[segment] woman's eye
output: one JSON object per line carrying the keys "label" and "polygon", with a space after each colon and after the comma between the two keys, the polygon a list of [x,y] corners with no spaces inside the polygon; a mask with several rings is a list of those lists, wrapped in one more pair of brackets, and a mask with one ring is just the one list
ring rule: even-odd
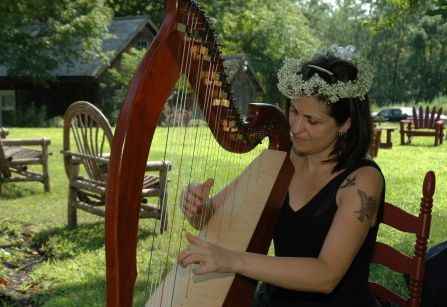
{"label": "woman's eye", "polygon": [[317,125],[319,122],[318,121],[310,120],[309,119],[309,124],[313,125]]}

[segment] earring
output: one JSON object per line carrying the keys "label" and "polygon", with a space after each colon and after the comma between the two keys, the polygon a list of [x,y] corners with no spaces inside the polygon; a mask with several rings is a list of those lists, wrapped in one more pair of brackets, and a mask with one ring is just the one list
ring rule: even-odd
{"label": "earring", "polygon": [[345,131],[340,131],[338,132],[338,136],[341,137],[347,134],[348,131],[347,130]]}

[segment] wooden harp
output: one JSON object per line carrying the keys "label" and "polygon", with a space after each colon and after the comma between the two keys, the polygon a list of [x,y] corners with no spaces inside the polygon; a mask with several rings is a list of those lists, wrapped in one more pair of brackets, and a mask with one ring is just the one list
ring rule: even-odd
{"label": "wooden harp", "polygon": [[[267,253],[281,206],[285,198],[293,170],[288,155],[290,144],[288,122],[278,108],[267,104],[250,104],[246,118],[242,119],[236,108],[224,70],[223,61],[211,27],[204,13],[193,0],[168,0],[164,22],[141,63],[131,83],[119,116],[113,141],[107,186],[106,207],[106,250],[107,306],[131,306],[137,274],[136,258],[142,183],[147,159],[151,159],[154,136],[160,116],[180,77],[186,76],[193,93],[192,98],[200,107],[202,117],[207,123],[207,128],[219,146],[238,157],[243,153],[252,152],[264,138],[268,138],[268,148],[251,165],[244,178],[266,178],[270,186],[265,188],[262,181],[244,184],[244,196],[249,189],[267,190],[261,202],[256,196],[247,202],[256,203],[263,202],[256,213],[244,211],[246,198],[237,201],[243,212],[234,212],[237,208],[231,208],[232,222],[238,216],[257,216],[254,221],[238,223],[238,233],[231,229],[222,232],[219,227],[204,227],[206,240],[214,238],[225,246],[224,238],[230,238],[230,248],[234,237],[246,237],[244,242],[235,243],[242,250],[260,253]],[[177,294],[181,291],[163,288],[172,282],[167,279],[174,270],[163,270],[164,277],[156,283],[146,306],[249,306],[257,282],[239,275],[225,276],[211,276],[208,280],[223,280],[226,288],[219,291],[210,291],[209,281],[196,281],[190,272],[185,281],[188,293]],[[168,201],[171,217],[168,223],[172,224],[179,209],[170,203],[179,201],[177,194]],[[212,292],[218,292],[218,298],[211,296],[197,302],[197,297],[207,296]],[[179,170],[181,162],[173,163],[172,170]],[[171,180],[170,186],[180,185],[180,180]],[[251,225],[249,229],[239,227],[241,223]],[[273,159],[270,164],[264,162]]]}

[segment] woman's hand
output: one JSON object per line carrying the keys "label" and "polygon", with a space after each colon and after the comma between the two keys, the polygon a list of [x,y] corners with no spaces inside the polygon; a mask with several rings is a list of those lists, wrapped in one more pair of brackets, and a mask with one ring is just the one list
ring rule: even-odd
{"label": "woman's hand", "polygon": [[211,272],[219,272],[224,273],[231,272],[235,272],[237,260],[237,253],[220,247],[214,244],[205,241],[187,232],[186,237],[191,246],[180,253],[178,259],[178,263],[184,267],[193,264],[199,264],[198,268],[193,268],[192,272],[197,275],[205,274]]}
{"label": "woman's hand", "polygon": [[185,214],[189,221],[195,228],[200,229],[207,221],[214,211],[214,209],[209,196],[210,191],[214,183],[214,179],[208,178],[206,181],[200,184],[194,183],[189,184],[181,193],[181,211]]}

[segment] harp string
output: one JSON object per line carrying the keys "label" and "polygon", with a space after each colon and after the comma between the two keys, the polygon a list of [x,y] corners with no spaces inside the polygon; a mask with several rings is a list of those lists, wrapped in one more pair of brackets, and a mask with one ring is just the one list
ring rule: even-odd
{"label": "harp string", "polygon": [[[177,143],[182,144],[180,157],[179,172],[174,199],[176,204],[180,193],[181,185],[180,179],[184,164],[184,155],[185,143],[189,132],[185,123],[186,107],[186,100],[188,96],[188,89],[186,81],[190,79],[190,75],[192,59],[192,55],[191,51],[194,45],[194,40],[192,39],[183,44],[187,48],[183,50],[182,59],[184,58],[186,52],[186,68],[183,74],[185,77],[182,85],[183,87],[180,97],[181,107],[176,106],[176,109],[180,109],[180,113],[177,113],[179,117],[179,127],[184,126],[183,135],[179,134],[180,139]],[[188,17],[186,21],[187,28],[191,28],[190,32],[193,34],[196,28],[198,20],[194,14],[187,14]],[[178,275],[174,273],[173,278],[175,279],[170,281],[165,279],[167,283],[167,290],[171,295],[171,302],[173,296],[176,283],[175,277]],[[178,246],[174,250],[174,255],[177,255],[181,247],[181,236],[178,235],[177,242],[174,242],[174,246]],[[172,226],[169,240],[172,240],[175,229]],[[185,226],[183,221],[181,224],[181,230]],[[174,207],[174,211],[177,211],[176,205]],[[175,217],[176,212],[173,212],[173,216]],[[162,296],[163,291],[159,292]],[[180,132],[180,128],[176,130]],[[164,270],[168,270],[167,266]],[[164,283],[162,287],[166,287]],[[159,303],[163,303],[161,299]],[[175,221],[173,218],[173,225]]]}
{"label": "harp string", "polygon": [[[188,54],[190,55],[192,61],[193,53],[193,47],[200,51],[198,53],[199,59],[199,64],[197,65],[196,78],[195,82],[192,83],[195,84],[195,88],[193,90],[193,109],[196,113],[198,110],[198,99],[200,88],[199,84],[203,62],[200,52],[202,47],[200,44],[199,46],[195,45],[195,37],[196,33],[197,25],[199,18],[193,14],[192,20],[196,21],[192,28],[191,33],[189,50]],[[192,156],[190,160],[190,167],[185,169],[188,184],[192,183],[192,176],[195,164],[197,148],[201,148],[201,145],[197,146],[199,139],[199,142],[204,139],[202,137],[198,137],[199,127],[196,127],[195,132],[192,133],[193,137]],[[172,302],[174,291],[176,286],[178,265],[176,264],[174,269],[175,273],[171,276],[174,280],[171,283],[171,300]],[[182,247],[183,236],[182,235],[178,237],[176,256],[178,256]],[[181,232],[184,229],[187,222],[184,214],[181,218]],[[185,123],[185,131],[184,135],[183,146],[185,145],[186,141],[187,133],[192,131],[188,129]],[[180,206],[183,206],[183,199],[179,199]],[[177,186],[178,191],[179,190],[184,187]],[[187,81],[190,79],[190,75],[188,75]],[[187,112],[185,103],[185,110],[182,112]],[[177,196],[175,199],[178,200]],[[185,292],[185,297],[187,294]]]}
{"label": "harp string", "polygon": [[[186,84],[184,81],[180,86],[179,91],[175,97],[174,112],[173,117],[168,118],[168,124],[164,151],[163,160],[169,160],[168,157],[173,155],[176,147],[171,144],[175,144],[180,137],[177,127],[181,127],[182,114],[184,111],[185,99],[187,92]],[[149,281],[152,273],[155,277],[154,282],[151,282],[148,292],[146,290],[145,301],[146,301],[150,293],[152,293],[162,280],[164,272],[166,271],[169,265],[173,228],[175,222],[176,202],[174,202],[174,207],[169,217],[169,227],[167,231],[168,233],[169,239],[167,239],[168,250],[161,265],[156,266],[155,270],[152,269],[153,263],[152,259],[154,256],[153,252],[155,249],[155,236],[154,236],[151,244],[150,263],[147,274],[147,279]],[[180,70],[180,76],[184,76],[186,74],[191,61],[190,57],[184,55],[190,54],[186,49],[188,48],[187,44],[183,44],[182,54],[177,57],[181,59]],[[161,300],[162,294],[160,294],[160,297],[156,299],[162,304]],[[155,233],[157,227],[155,224],[153,230]],[[178,189],[175,193],[177,198]],[[185,22],[189,24],[189,20]],[[179,186],[178,181],[176,186]],[[189,14],[188,18],[192,16]],[[165,195],[162,197],[166,197],[166,193]]]}
{"label": "harp string", "polygon": [[[232,122],[238,114],[231,109],[234,105],[231,96],[228,92],[229,85],[224,82],[220,85],[216,77],[222,67],[218,52],[213,52],[212,59],[205,59],[208,54],[202,54],[202,46],[218,50],[216,42],[211,46],[207,45],[208,37],[213,35],[211,28],[201,26],[198,16],[192,11],[181,15],[186,19],[181,21],[187,28],[181,50],[179,50],[181,84],[176,95],[173,116],[169,121],[163,156],[164,160],[173,160],[170,178],[176,178],[169,183],[170,190],[169,215],[169,224],[168,229],[162,236],[166,244],[158,245],[159,240],[152,236],[149,265],[147,276],[150,286],[146,293],[145,302],[148,295],[155,292],[157,305],[162,306],[170,306],[173,301],[174,291],[183,290],[183,286],[176,290],[177,274],[168,274],[169,278],[163,278],[170,269],[177,271],[178,266],[174,260],[186,245],[182,229],[189,227],[184,215],[179,215],[179,206],[183,205],[180,199],[181,190],[188,184],[193,183],[198,177],[201,183],[209,177],[218,178],[220,182],[230,182],[236,172],[227,167],[222,167],[222,157],[226,153],[221,149],[214,155],[216,144],[213,135],[218,138],[223,124],[229,129],[234,129]],[[236,195],[232,194],[231,209],[219,211],[219,215],[207,228],[210,232],[219,233],[223,223],[230,223]],[[198,125],[193,128],[187,128],[184,115],[192,109],[192,119],[203,118],[211,124],[208,130]],[[184,81],[190,79],[191,69],[196,69],[194,86],[191,90],[192,94],[192,106],[188,105],[189,89]],[[244,166],[239,154],[232,153],[225,162],[238,166],[239,172]],[[215,94],[221,99],[230,99],[230,108],[223,104],[214,108],[215,112],[212,111]],[[152,259],[159,248],[164,247],[162,261]],[[203,45],[198,44],[195,35],[201,31]],[[188,150],[189,157],[185,151],[185,145],[188,141],[192,141],[192,146]],[[205,87],[200,87],[199,77],[208,80]],[[204,97],[203,108],[199,107],[198,96]],[[188,297],[188,285],[184,289],[184,295]],[[207,240],[207,232],[202,232],[202,238]],[[211,194],[219,187],[216,181]],[[182,144],[179,154],[176,150],[178,144]],[[197,57],[198,61],[192,66],[193,57]],[[220,238],[216,239],[214,243],[219,245]],[[225,138],[232,138],[231,134],[227,133]],[[152,229],[156,231],[158,220]],[[178,155],[178,158],[171,159],[168,157]],[[240,142],[238,139],[236,147],[238,150]],[[171,301],[165,297],[168,292]],[[190,267],[187,274],[192,275]],[[225,77],[220,77],[221,81],[225,81]],[[192,219],[198,219],[197,215]],[[161,291],[155,290],[161,287]]]}
{"label": "harp string", "polygon": [[[205,165],[208,165],[207,161],[209,157],[209,154],[203,154],[205,148],[211,148],[211,138],[210,133],[206,134],[204,128],[200,129],[197,126],[196,131],[200,131],[199,143],[198,147],[199,153],[199,157],[204,156],[206,161]],[[207,80],[213,80],[211,78],[217,67],[214,66],[212,60],[207,72],[203,71],[204,58],[207,54],[202,54],[202,46],[199,49],[199,62],[197,74],[197,78],[203,77]],[[212,92],[214,88],[214,83],[209,82],[205,89],[205,95],[203,113],[203,117],[209,122],[211,114],[211,102]],[[196,84],[194,104],[194,109],[195,111],[199,110],[197,97],[198,98],[200,93],[197,92],[200,90],[198,78],[195,83]],[[189,283],[190,277],[189,279],[188,277],[188,282],[184,290],[186,298],[188,295]],[[191,165],[190,173],[188,183],[192,182],[193,165]],[[207,41],[209,33],[209,28],[203,37],[203,41]],[[207,167],[205,166],[202,177],[199,181],[204,181]],[[197,214],[193,218],[194,223],[197,222]],[[192,274],[190,269],[188,272],[189,277]],[[196,151],[196,143],[194,146],[194,154]],[[183,217],[183,223],[185,223],[185,217]],[[199,221],[202,225],[203,221]],[[209,127],[212,129],[214,127]],[[193,161],[195,160],[193,156]]]}
{"label": "harp string", "polygon": [[[182,144],[178,169],[177,183],[175,184],[174,209],[172,215],[172,226],[169,235],[169,247],[166,256],[165,267],[164,271],[168,270],[169,259],[171,251],[171,245],[175,256],[179,252],[181,244],[180,237],[179,235],[177,241],[172,242],[174,238],[173,237],[175,229],[174,226],[176,223],[177,200],[179,197],[181,186],[180,180],[184,165],[184,152],[186,139],[188,132],[185,121],[186,101],[188,94],[188,89],[186,81],[189,79],[192,60],[192,55],[191,50],[195,42],[192,39],[183,44],[182,62],[184,62],[186,67],[182,72],[181,76],[184,78],[181,89],[178,102],[181,105],[176,104],[175,110],[180,110],[180,112],[176,112],[178,119],[178,125],[179,129],[174,129],[178,132],[176,144]],[[166,286],[166,291],[171,294],[171,303],[172,301],[172,296],[174,292],[176,280],[175,281],[176,274],[170,276],[175,280],[169,280],[165,279],[163,283],[163,291],[160,291],[160,305],[162,305],[163,292],[164,292]],[[197,26],[198,19],[196,18],[194,14],[187,14],[187,20],[184,22],[193,34]],[[185,223],[181,223],[181,227],[182,229]],[[185,127],[183,129],[179,128],[183,126]]]}

